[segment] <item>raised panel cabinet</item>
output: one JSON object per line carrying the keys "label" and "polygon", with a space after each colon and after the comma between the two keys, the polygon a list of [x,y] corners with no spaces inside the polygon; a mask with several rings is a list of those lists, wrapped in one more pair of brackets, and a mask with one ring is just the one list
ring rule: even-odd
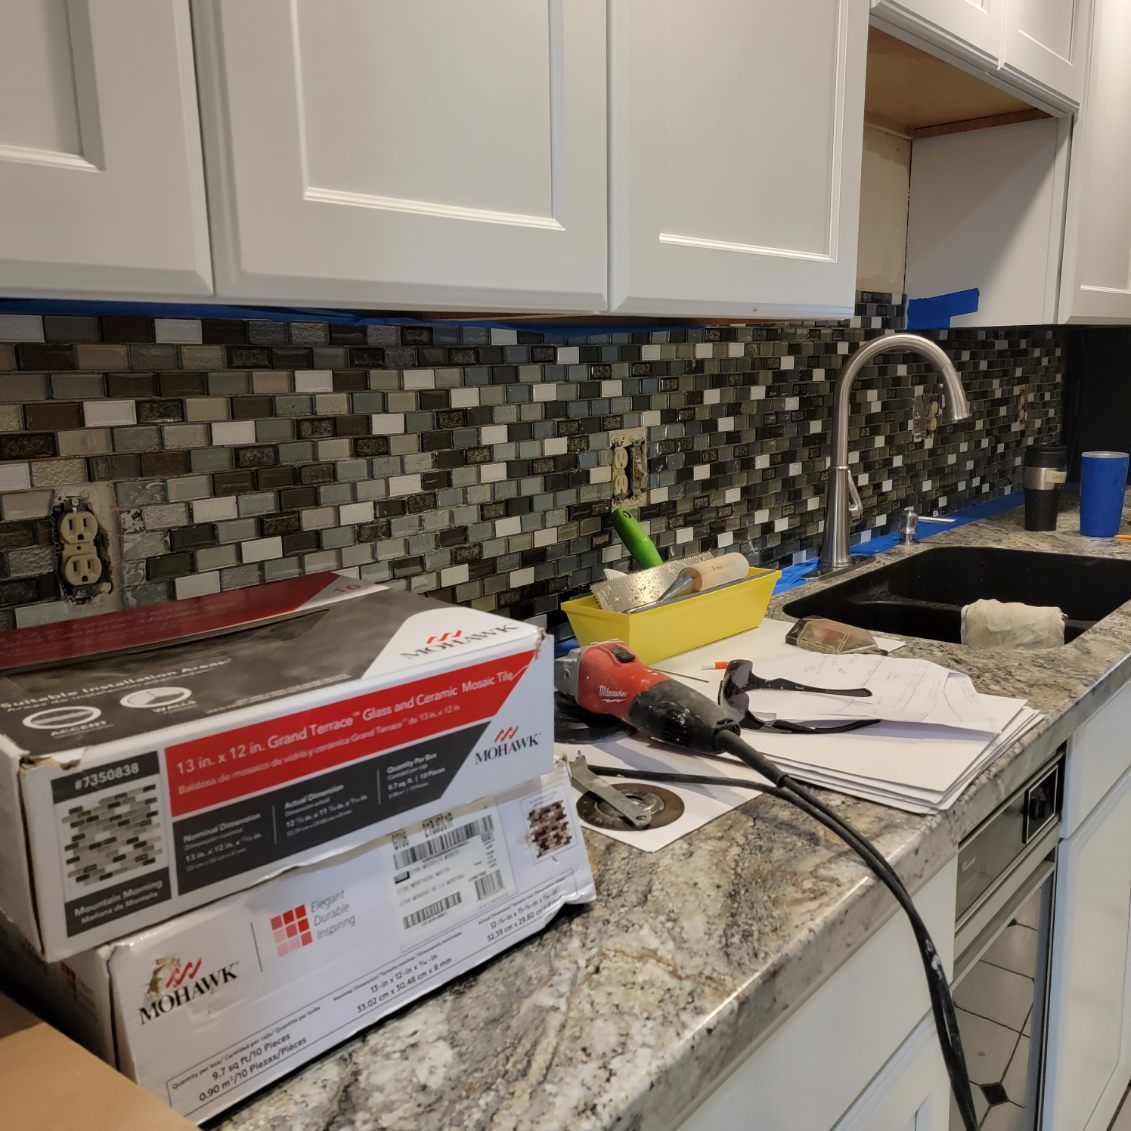
{"label": "raised panel cabinet", "polygon": [[868,0],[817,0],[801,5],[771,0],[610,0],[610,310],[626,313],[755,316],[851,312],[854,301]]}
{"label": "raised panel cabinet", "polygon": [[1080,117],[1073,132],[1061,282],[1060,315],[1063,322],[1121,323],[1131,321],[1131,151],[1131,71],[1126,58],[1131,39],[1131,5],[1124,0],[1095,0],[1088,78]]}
{"label": "raised panel cabinet", "polygon": [[948,1131],[950,1104],[950,1086],[933,1019],[929,1017],[924,1020],[844,1117],[835,1127],[833,1131]]}
{"label": "raised panel cabinet", "polygon": [[244,299],[412,307],[512,310],[600,310],[606,302],[606,16],[604,0],[485,0],[472,4],[420,0],[195,0],[194,16],[218,294]]}
{"label": "raised panel cabinet", "polygon": [[1003,13],[1007,0],[880,0],[874,6],[874,15],[878,22],[892,26],[961,57],[968,57],[975,61],[996,66],[1001,53],[1003,34]]}
{"label": "raised panel cabinet", "polygon": [[0,290],[7,295],[74,297],[110,294],[148,299],[155,294],[191,296],[211,293],[211,271],[188,0],[20,0],[0,5]]}
{"label": "raised panel cabinet", "polygon": [[1106,1131],[1131,1076],[1131,1018],[1128,1014],[1129,931],[1131,927],[1131,776],[1127,775],[1059,849],[1043,1118],[1043,1131]]}
{"label": "raised panel cabinet", "polygon": [[[778,1028],[709,1093],[673,1124],[683,1131],[732,1131],[749,1128],[759,1131],[830,1131],[945,1131],[949,1087],[937,1044],[925,977],[913,935],[902,911],[895,910],[871,936],[846,954],[844,963],[804,1001],[795,1004]],[[947,976],[952,973],[957,869],[957,858],[953,858],[914,894],[914,901],[936,944]]]}
{"label": "raised panel cabinet", "polygon": [[1025,79],[1077,106],[1083,95],[1089,34],[1091,30],[1092,0],[1007,0],[1002,64],[1004,77]]}

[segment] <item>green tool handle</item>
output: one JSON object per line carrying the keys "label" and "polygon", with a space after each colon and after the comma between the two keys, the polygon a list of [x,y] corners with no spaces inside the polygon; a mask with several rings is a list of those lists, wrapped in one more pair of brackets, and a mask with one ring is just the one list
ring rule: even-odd
{"label": "green tool handle", "polygon": [[612,525],[631,555],[641,567],[648,568],[663,564],[662,558],[646,532],[630,512],[623,508],[617,508],[612,511]]}

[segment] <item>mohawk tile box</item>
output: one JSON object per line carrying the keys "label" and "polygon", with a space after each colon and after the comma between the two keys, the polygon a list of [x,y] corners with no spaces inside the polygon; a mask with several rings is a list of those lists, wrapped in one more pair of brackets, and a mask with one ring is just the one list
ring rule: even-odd
{"label": "mohawk tile box", "polygon": [[553,767],[551,651],[536,627],[329,573],[182,601],[0,634],[0,910],[46,959],[58,960],[250,886],[283,870],[347,851],[407,823],[533,779]]}
{"label": "mohawk tile box", "polygon": [[396,833],[334,858],[299,868],[147,930],[48,966],[0,920],[0,968],[26,1003],[179,1112],[197,1121],[211,1117],[386,1016],[543,929],[566,903],[591,903],[594,886],[564,767],[515,788],[401,827]]}

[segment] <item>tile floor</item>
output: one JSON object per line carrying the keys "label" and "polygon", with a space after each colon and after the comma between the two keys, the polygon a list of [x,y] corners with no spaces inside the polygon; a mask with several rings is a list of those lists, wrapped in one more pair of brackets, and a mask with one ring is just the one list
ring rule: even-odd
{"label": "tile floor", "polygon": [[[954,994],[962,1038],[967,1057],[980,1131],[1023,1131],[1032,1119],[1026,1108],[1030,1101],[1030,1081],[1035,1078],[1036,1066],[1030,1063],[1032,1052],[1029,1034],[1035,994],[1033,972],[1036,967],[1041,892],[1037,892],[1018,910],[1010,924],[961,981]],[[962,1126],[952,1103],[951,1128]]]}

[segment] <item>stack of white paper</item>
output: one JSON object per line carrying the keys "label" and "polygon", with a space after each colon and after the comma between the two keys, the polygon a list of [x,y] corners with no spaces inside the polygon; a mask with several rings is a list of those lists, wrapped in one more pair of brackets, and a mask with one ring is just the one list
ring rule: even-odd
{"label": "stack of white paper", "polygon": [[980,704],[992,722],[993,734],[910,723],[883,722],[855,731],[834,734],[798,735],[769,730],[744,730],[743,737],[797,779],[913,812],[941,811],[950,807],[974,777],[1042,718],[1039,713],[1027,707],[1023,700],[979,695]]}
{"label": "stack of white paper", "polygon": [[857,720],[881,720],[993,733],[997,728],[968,676],[925,660],[869,655],[825,655],[793,649],[791,656],[754,664],[753,673],[768,680],[784,678],[796,683],[828,689],[867,689],[868,696],[823,695],[811,692],[752,690],[748,692],[748,710],[760,719],[812,723],[842,723]]}
{"label": "stack of white paper", "polygon": [[980,695],[968,677],[928,661],[877,656],[831,656],[797,651],[753,665],[756,674],[767,679],[784,678],[818,688],[868,688],[869,697],[825,695],[808,692],[750,690],[748,710],[763,722],[777,719],[816,724],[878,718],[877,724],[850,732],[796,735],[768,729],[743,731],[746,739],[798,779],[915,812],[946,810],[979,772],[1041,718],[1021,700]]}

